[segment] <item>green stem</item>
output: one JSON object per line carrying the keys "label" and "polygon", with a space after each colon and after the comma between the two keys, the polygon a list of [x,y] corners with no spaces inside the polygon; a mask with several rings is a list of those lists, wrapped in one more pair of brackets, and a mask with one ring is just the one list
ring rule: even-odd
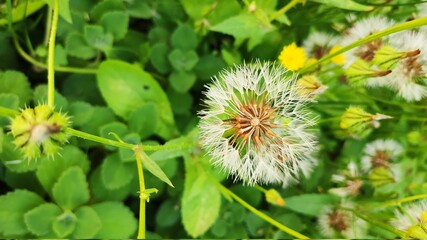
{"label": "green stem", "polygon": [[352,49],[359,46],[372,41],[379,38],[398,32],[410,29],[419,27],[427,24],[427,16],[425,17],[419,18],[411,21],[399,24],[381,31],[377,32],[350,44],[333,53],[329,54],[315,62],[301,69],[300,72],[301,74],[305,73],[324,62],[325,62],[336,56]]}
{"label": "green stem", "polygon": [[276,19],[280,16],[284,14],[290,9],[300,2],[303,2],[303,0],[291,0],[290,2],[280,9],[273,14],[272,15],[270,18],[270,22]]}
{"label": "green stem", "polygon": [[358,211],[354,209],[346,208],[341,208],[341,209],[352,212],[353,214],[362,219],[372,224],[382,228],[395,234],[403,238],[405,238],[405,232],[402,231],[394,228],[394,227],[391,226],[382,222],[373,219],[373,218],[362,214]]}
{"label": "green stem", "polygon": [[59,8],[58,4],[58,0],[53,0],[53,12],[51,28],[49,40],[48,53],[48,57],[47,61],[48,67],[48,77],[47,75],[48,83],[48,105],[53,108],[54,106],[55,81],[54,77],[55,71],[54,67],[55,67],[54,61],[55,47],[56,31],[57,33],[58,16]]}
{"label": "green stem", "polygon": [[[23,50],[22,46],[19,43],[18,39],[14,35],[13,40],[16,49],[21,56],[22,57],[27,61],[36,66],[41,68],[46,69],[48,68],[47,64],[40,62],[33,58],[27,53]],[[97,73],[97,69],[93,69],[79,68],[72,67],[56,66],[54,69],[59,72],[75,73],[84,74],[95,74]]]}
{"label": "green stem", "polygon": [[139,149],[140,151],[139,146],[135,146],[134,149],[135,154],[138,173],[139,183],[140,200],[139,217],[139,223],[137,239],[145,239],[145,210],[146,204],[145,189],[145,185],[143,171],[142,160],[137,152]]}
{"label": "green stem", "polygon": [[0,106],[0,115],[11,117],[13,117],[18,114],[19,114],[19,111],[18,111],[11,109]]}
{"label": "green stem", "polygon": [[117,141],[112,140],[94,135],[84,132],[70,128],[68,128],[67,127],[66,132],[74,136],[82,138],[88,140],[100,143],[107,145],[129,149],[133,149],[134,147],[134,145]]}
{"label": "green stem", "polygon": [[310,238],[306,236],[301,234],[300,233],[285,226],[280,223],[262,212],[258,210],[246,202],[231,191],[227,188],[220,184],[218,184],[218,185],[223,193],[230,196],[247,209],[266,221],[292,236],[297,238],[300,239],[308,239]]}
{"label": "green stem", "polygon": [[379,205],[365,209],[362,210],[365,211],[369,211],[371,210],[384,208],[392,206],[396,206],[406,202],[414,201],[415,200],[427,198],[427,194],[418,194],[420,195],[416,195],[395,200],[391,200]]}

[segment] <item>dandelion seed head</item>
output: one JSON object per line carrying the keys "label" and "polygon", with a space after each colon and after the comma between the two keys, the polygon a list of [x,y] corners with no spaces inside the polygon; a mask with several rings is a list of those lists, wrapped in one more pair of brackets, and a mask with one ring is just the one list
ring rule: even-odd
{"label": "dandelion seed head", "polygon": [[316,139],[311,130],[311,126],[315,125],[315,119],[304,107],[311,100],[308,95],[297,94],[296,77],[288,72],[280,66],[269,63],[256,62],[251,64],[244,64],[229,71],[222,72],[216,77],[211,85],[207,87],[205,104],[207,108],[200,112],[201,120],[199,126],[201,134],[201,143],[211,156],[214,164],[224,169],[233,175],[235,179],[251,185],[258,183],[278,183],[284,186],[296,181],[301,173],[308,175],[315,161],[312,155],[316,145]]}
{"label": "dandelion seed head", "polygon": [[394,219],[392,219],[391,223],[395,228],[400,230],[406,232],[408,238],[427,238],[427,232],[425,228],[427,224],[427,203],[426,199],[421,201],[404,206],[404,212],[396,210]]}

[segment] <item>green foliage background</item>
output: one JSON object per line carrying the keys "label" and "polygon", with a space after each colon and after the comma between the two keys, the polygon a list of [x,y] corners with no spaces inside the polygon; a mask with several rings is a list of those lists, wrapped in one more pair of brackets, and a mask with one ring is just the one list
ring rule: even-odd
{"label": "green foliage background", "polygon": [[[348,17],[351,13],[355,19],[373,15],[382,15],[400,21],[409,19],[416,10],[414,0],[382,0],[339,1],[309,0],[290,9],[286,14],[277,14],[278,10],[290,2],[286,0],[239,1],[235,0],[72,0],[60,0],[60,15],[55,53],[56,75],[56,107],[71,116],[73,128],[114,140],[111,131],[128,143],[161,144],[195,144],[200,101],[204,87],[221,69],[255,59],[276,60],[283,46],[294,42],[301,43],[311,32],[322,31],[340,35],[350,24]],[[389,112],[395,116],[366,138],[358,140],[346,137],[336,122],[319,123],[319,163],[309,178],[301,180],[299,184],[283,189],[279,186],[263,186],[277,189],[285,199],[286,207],[280,207],[269,204],[260,190],[234,182],[222,172],[209,164],[209,158],[200,148],[147,152],[164,171],[175,187],[171,187],[147,172],[145,176],[147,188],[156,188],[160,192],[152,195],[147,206],[147,238],[184,238],[200,236],[204,238],[290,238],[239,204],[223,197],[215,182],[220,182],[253,206],[285,225],[312,238],[322,238],[316,226],[317,215],[325,205],[338,203],[339,199],[326,191],[337,184],[331,182],[331,175],[351,161],[360,159],[366,143],[377,138],[393,138],[403,144],[407,150],[401,160],[404,176],[400,182],[379,189],[367,184],[358,199],[364,206],[426,192],[426,167],[424,163],[427,157],[424,122],[411,122],[410,116],[425,114],[425,111],[399,104],[391,92],[356,88],[340,81],[341,70],[333,70],[325,76],[329,91],[311,108],[323,118],[340,116],[349,104],[361,103],[373,112]],[[133,152],[75,138],[53,160],[44,158],[29,162],[24,161],[12,142],[12,136],[7,134],[9,119],[0,116],[0,237],[87,238],[123,238],[136,237],[139,202],[138,179]],[[0,3],[0,106],[17,109],[47,101],[46,66],[35,62],[46,63],[48,34],[50,27],[48,1],[39,0],[13,1],[13,29],[16,35],[15,40],[8,26],[6,3]],[[390,233],[372,225],[368,236],[384,238],[395,237]],[[374,216],[381,219],[392,215],[392,208]],[[26,60],[19,54],[19,48],[32,58]],[[361,98],[360,92],[377,98]],[[391,99],[389,104],[377,99]]]}

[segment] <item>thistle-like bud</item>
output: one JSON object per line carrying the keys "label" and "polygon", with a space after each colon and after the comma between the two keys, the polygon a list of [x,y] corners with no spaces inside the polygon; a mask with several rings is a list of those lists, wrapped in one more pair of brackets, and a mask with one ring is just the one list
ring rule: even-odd
{"label": "thistle-like bud", "polygon": [[322,83],[318,79],[315,75],[307,75],[297,80],[296,84],[298,87],[296,90],[297,94],[305,96],[313,96],[313,97],[322,93],[327,89],[327,86]]}
{"label": "thistle-like bud", "polygon": [[55,112],[53,108],[47,105],[40,105],[33,108],[27,108],[22,110],[21,113],[12,120],[10,128],[13,136],[15,145],[22,150],[24,157],[28,159],[34,159],[39,157],[43,154],[48,156],[52,156],[57,153],[61,146],[63,144],[68,141],[68,136],[65,131],[69,124],[69,119],[65,114],[61,113]]}
{"label": "thistle-like bud", "polygon": [[272,204],[274,205],[281,206],[281,207],[285,206],[285,202],[278,191],[274,189],[270,189],[265,192],[265,197],[267,202]]}
{"label": "thistle-like bud", "polygon": [[372,114],[365,111],[359,106],[350,106],[344,113],[341,118],[340,127],[349,131],[350,134],[363,137],[363,136],[367,135],[372,128],[378,128],[380,125],[379,120],[389,119],[393,117],[389,116],[377,113],[378,114]]}
{"label": "thistle-like bud", "polygon": [[350,83],[357,85],[364,85],[369,78],[381,77],[385,76],[391,73],[391,70],[383,70],[379,69],[379,70],[372,69],[371,65],[367,62],[361,59],[357,59],[353,64],[351,64],[349,68],[345,70],[345,74],[348,78]]}

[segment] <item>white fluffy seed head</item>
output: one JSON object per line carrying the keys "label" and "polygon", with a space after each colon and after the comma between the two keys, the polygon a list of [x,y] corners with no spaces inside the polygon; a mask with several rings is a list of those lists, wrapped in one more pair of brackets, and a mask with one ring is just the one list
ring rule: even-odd
{"label": "white fluffy seed head", "polygon": [[379,139],[372,142],[368,143],[365,147],[363,151],[364,155],[361,160],[362,164],[362,170],[365,172],[369,172],[372,168],[377,167],[387,167],[389,163],[393,162],[403,151],[402,145],[396,141],[391,139]]}
{"label": "white fluffy seed head", "polygon": [[[284,186],[296,181],[301,173],[305,175],[309,174],[315,161],[312,155],[316,145],[316,139],[310,129],[315,123],[315,119],[305,108],[305,104],[313,100],[307,95],[297,94],[296,76],[286,70],[282,67],[273,63],[257,62],[237,66],[230,70],[222,72],[216,77],[211,85],[207,86],[206,97],[204,101],[206,108],[199,113],[201,118],[199,125],[201,143],[211,157],[213,163],[233,175],[236,180],[241,180],[245,183],[251,185],[259,183],[278,183]],[[255,122],[254,118],[258,118]]]}
{"label": "white fluffy seed head", "polygon": [[[409,204],[403,207],[404,211],[403,212],[396,210],[395,213],[395,217],[396,218],[392,219],[391,223],[395,228],[400,230],[406,232],[412,227],[421,224],[425,225],[427,222],[427,203],[426,199],[415,203]],[[407,236],[410,237],[412,236]]]}

